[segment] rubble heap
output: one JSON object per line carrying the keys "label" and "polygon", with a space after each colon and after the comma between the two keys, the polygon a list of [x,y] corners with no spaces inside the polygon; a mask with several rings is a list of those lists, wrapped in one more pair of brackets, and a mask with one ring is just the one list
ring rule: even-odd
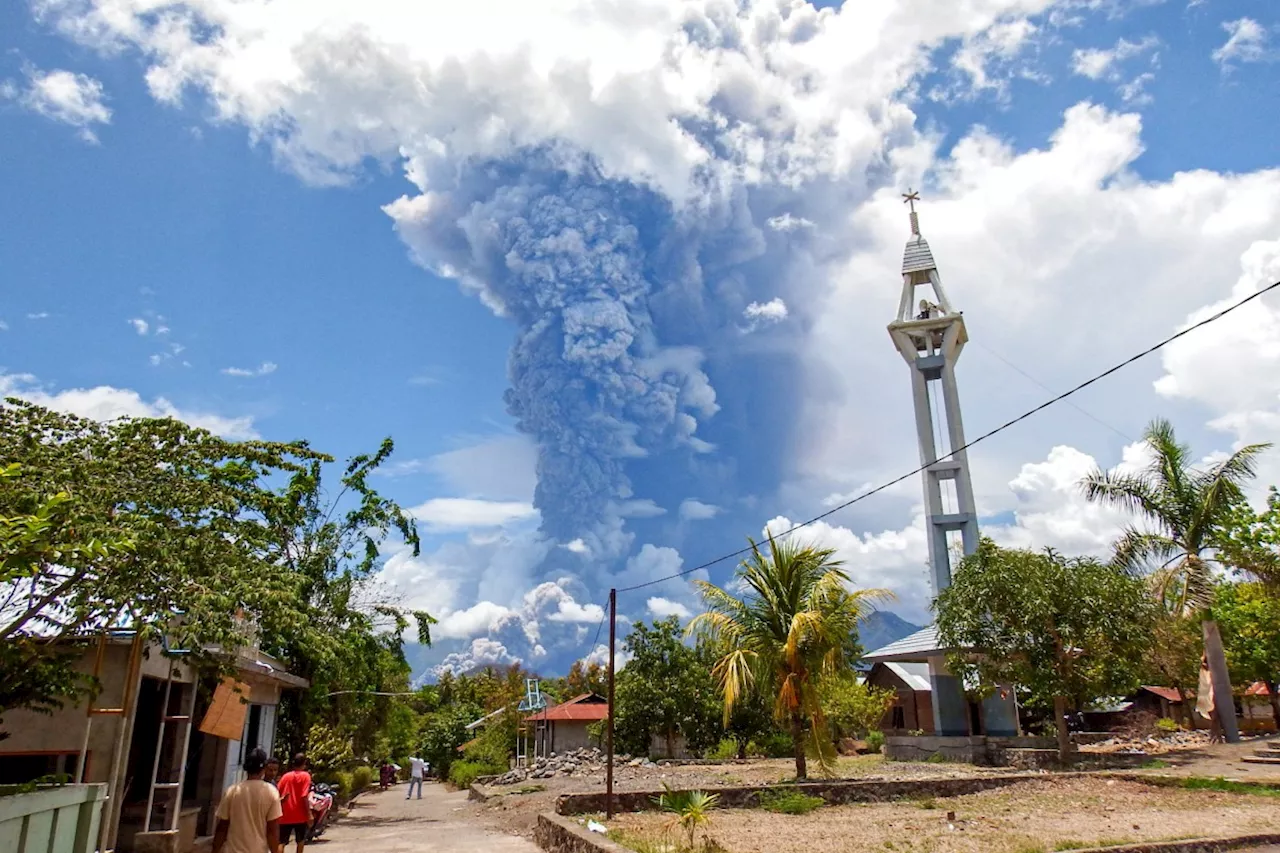
{"label": "rubble heap", "polygon": [[[548,756],[539,758],[526,768],[517,768],[492,780],[488,784],[499,786],[518,784],[531,779],[544,779],[560,776],[578,777],[599,775],[605,772],[606,756],[600,749],[592,747],[552,753]],[[622,767],[651,767],[655,764],[647,758],[635,758],[625,755],[615,755],[615,769]]]}

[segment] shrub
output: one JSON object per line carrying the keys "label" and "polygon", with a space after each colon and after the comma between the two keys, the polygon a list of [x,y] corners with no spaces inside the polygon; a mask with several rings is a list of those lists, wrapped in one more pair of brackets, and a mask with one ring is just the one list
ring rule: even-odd
{"label": "shrub", "polygon": [[451,763],[448,778],[451,784],[460,789],[468,788],[479,776],[496,775],[505,773],[507,769],[505,765],[492,764],[468,760],[462,760]]}
{"label": "shrub", "polygon": [[1155,729],[1157,733],[1165,735],[1171,734],[1178,731],[1180,727],[1176,721],[1170,718],[1161,718],[1156,720],[1155,725]]}
{"label": "shrub", "polygon": [[335,771],[331,775],[333,785],[337,788],[338,794],[338,798],[344,800],[350,796],[353,789],[353,774],[345,771]]}
{"label": "shrub", "polygon": [[708,825],[710,818],[710,812],[717,807],[720,795],[696,790],[692,791],[680,791],[674,790],[664,782],[665,791],[656,801],[663,811],[674,815],[667,828],[673,828],[678,825],[688,834],[688,847],[693,848],[698,828]]}
{"label": "shrub", "polygon": [[717,745],[707,752],[706,757],[713,759],[729,759],[736,758],[738,753],[738,746],[736,741],[730,738],[726,738],[719,741]]}
{"label": "shrub", "polygon": [[876,754],[881,753],[885,741],[885,737],[882,731],[876,730],[872,730],[867,733],[865,740],[867,744],[869,751]]}
{"label": "shrub", "polygon": [[759,803],[761,808],[772,812],[791,815],[803,815],[822,807],[826,802],[820,797],[807,795],[799,791],[790,791],[765,792],[760,795]]}
{"label": "shrub", "polygon": [[368,766],[359,766],[354,769],[351,774],[352,778],[352,793],[357,793],[366,789],[372,782],[374,778],[374,769]]}
{"label": "shrub", "polygon": [[774,732],[749,741],[748,748],[748,754],[762,756],[770,758],[784,758],[793,756],[793,746],[791,738],[788,734],[781,732]]}

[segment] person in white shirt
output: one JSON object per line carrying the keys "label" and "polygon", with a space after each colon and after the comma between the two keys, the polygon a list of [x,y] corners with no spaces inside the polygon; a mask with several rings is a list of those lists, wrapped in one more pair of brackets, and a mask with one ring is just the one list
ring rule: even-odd
{"label": "person in white shirt", "polygon": [[418,799],[422,799],[422,787],[424,778],[429,767],[429,763],[418,757],[410,757],[410,774],[409,785],[406,799],[411,799],[416,785]]}
{"label": "person in white shirt", "polygon": [[279,821],[283,813],[278,790],[262,778],[267,762],[266,753],[260,748],[254,748],[244,757],[243,766],[248,778],[228,788],[221,799],[216,814],[217,821],[212,846],[213,853],[266,853],[277,849]]}

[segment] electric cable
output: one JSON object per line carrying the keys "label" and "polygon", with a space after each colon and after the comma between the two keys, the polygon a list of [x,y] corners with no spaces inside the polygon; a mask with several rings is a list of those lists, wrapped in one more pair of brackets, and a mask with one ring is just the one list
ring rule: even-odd
{"label": "electric cable", "polygon": [[[1029,418],[1192,332],[1212,323],[1252,301],[1280,287],[1279,280],[1245,297],[1220,311],[1173,334],[1069,389],[977,437],[958,448],[952,449],[940,460],[957,455]],[[917,467],[868,491],[798,524],[772,538],[781,538],[817,522],[923,472],[932,462]],[[750,545],[665,577],[618,589],[618,593],[628,592],[656,585],[697,572],[753,551]]]}

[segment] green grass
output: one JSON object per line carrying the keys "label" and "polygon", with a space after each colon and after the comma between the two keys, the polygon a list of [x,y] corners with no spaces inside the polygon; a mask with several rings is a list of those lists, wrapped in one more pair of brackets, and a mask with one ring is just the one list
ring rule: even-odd
{"label": "green grass", "polygon": [[1188,777],[1176,781],[1177,786],[1189,790],[1202,790],[1228,793],[1280,797],[1280,788],[1266,784],[1242,782],[1228,780],[1222,777],[1211,778],[1203,777]]}
{"label": "green grass", "polygon": [[822,798],[807,795],[799,791],[762,792],[758,801],[761,808],[771,812],[792,815],[802,815],[807,814],[823,806],[825,802]]}
{"label": "green grass", "polygon": [[1159,759],[1153,759],[1140,764],[1138,769],[1163,769],[1171,766],[1169,762]]}
{"label": "green grass", "polygon": [[610,829],[606,835],[609,839],[637,853],[669,853],[673,848],[671,842],[663,838],[616,829]]}
{"label": "green grass", "polygon": [[546,786],[541,784],[534,784],[532,785],[526,785],[509,792],[514,795],[521,795],[542,792],[546,790]]}

